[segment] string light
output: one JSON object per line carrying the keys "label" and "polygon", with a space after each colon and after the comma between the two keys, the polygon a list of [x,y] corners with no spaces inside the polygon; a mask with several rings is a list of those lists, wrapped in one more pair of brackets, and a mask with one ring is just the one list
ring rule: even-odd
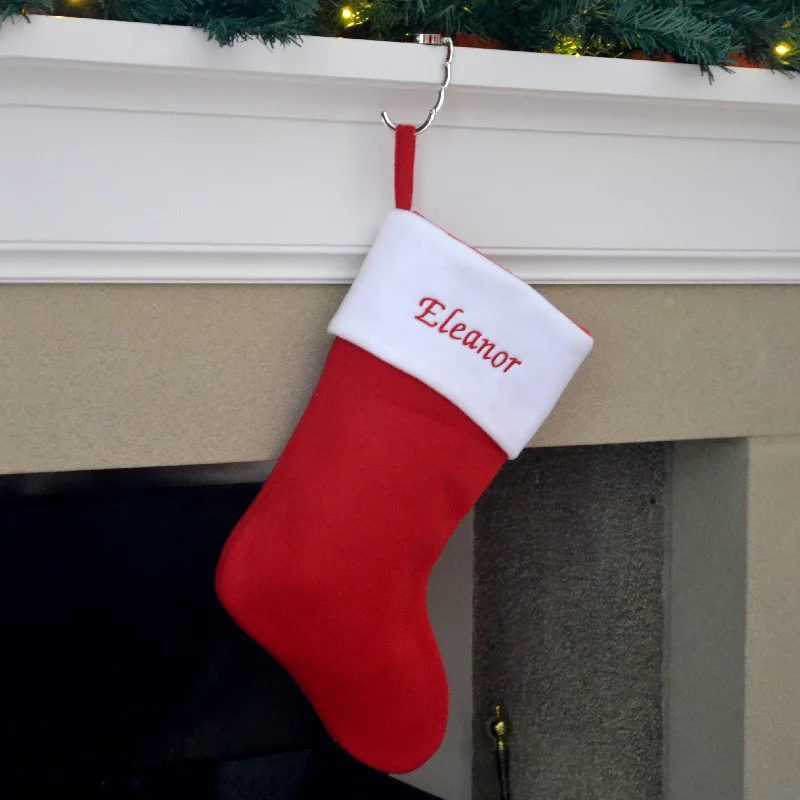
{"label": "string light", "polygon": [[351,9],[347,7],[343,7],[341,11],[341,15],[344,20],[349,20],[353,17],[353,13]]}
{"label": "string light", "polygon": [[787,55],[789,53],[790,49],[789,45],[785,43],[778,43],[774,49],[776,53],[781,56]]}

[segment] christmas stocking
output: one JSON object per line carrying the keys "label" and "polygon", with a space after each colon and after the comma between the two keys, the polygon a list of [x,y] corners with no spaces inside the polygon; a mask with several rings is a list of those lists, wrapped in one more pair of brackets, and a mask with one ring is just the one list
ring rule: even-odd
{"label": "christmas stocking", "polygon": [[[541,425],[592,346],[592,338],[526,284],[410,210],[397,209],[388,216],[358,276],[328,328],[335,338],[315,393],[272,474],[228,540],[219,562],[216,581],[217,595],[237,624],[282,663],[305,693],[333,738],[355,757],[384,772],[407,772],[423,764],[439,747],[447,722],[448,693],[444,671],[427,615],[426,586],[432,568],[451,534],[506,460],[517,456]],[[410,207],[409,157],[413,165],[413,133],[401,126],[398,138],[398,205]]]}

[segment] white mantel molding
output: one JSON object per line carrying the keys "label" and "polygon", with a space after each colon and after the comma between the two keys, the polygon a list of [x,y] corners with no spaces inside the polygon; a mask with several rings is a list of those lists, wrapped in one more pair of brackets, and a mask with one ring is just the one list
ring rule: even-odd
{"label": "white mantel molding", "polygon": [[[101,245],[80,243],[33,245],[0,244],[0,282],[33,283],[261,283],[348,284],[354,278],[366,253],[367,247],[281,246],[272,247],[171,245]],[[763,284],[800,282],[800,253],[758,252],[606,251],[587,251],[483,248],[482,252],[527,282],[534,284]]]}
{"label": "white mantel molding", "polygon": [[[36,18],[0,27],[0,282],[346,282],[352,279],[392,199],[392,137],[378,118],[384,107],[398,120],[421,121],[433,99],[441,70],[441,48],[319,38],[271,51],[254,41],[223,49],[192,29],[74,19]],[[416,208],[532,283],[800,283],[800,228],[795,221],[800,199],[800,81],[758,70],[717,71],[713,85],[694,66],[475,50],[456,48],[452,87],[434,127],[419,140]]]}

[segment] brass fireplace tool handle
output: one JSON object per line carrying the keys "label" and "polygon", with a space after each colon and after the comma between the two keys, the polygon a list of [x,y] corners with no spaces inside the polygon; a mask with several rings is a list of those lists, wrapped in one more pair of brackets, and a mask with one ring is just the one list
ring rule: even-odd
{"label": "brass fireplace tool handle", "polygon": [[500,793],[500,800],[511,800],[510,789],[508,739],[510,731],[509,723],[504,714],[502,706],[498,704],[493,707],[493,715],[488,722],[489,736],[493,739]]}

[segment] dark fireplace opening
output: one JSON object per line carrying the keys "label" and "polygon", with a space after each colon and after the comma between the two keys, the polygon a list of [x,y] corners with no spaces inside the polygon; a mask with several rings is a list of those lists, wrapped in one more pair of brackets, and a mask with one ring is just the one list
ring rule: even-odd
{"label": "dark fireplace opening", "polygon": [[235,626],[217,602],[212,585],[216,561],[225,539],[258,490],[266,468],[253,467],[123,470],[51,475],[0,477],[0,536],[3,576],[0,586],[0,708],[0,797],[177,798],[236,800],[332,797],[432,797],[354,762],[332,743],[307,701],[283,668]]}

